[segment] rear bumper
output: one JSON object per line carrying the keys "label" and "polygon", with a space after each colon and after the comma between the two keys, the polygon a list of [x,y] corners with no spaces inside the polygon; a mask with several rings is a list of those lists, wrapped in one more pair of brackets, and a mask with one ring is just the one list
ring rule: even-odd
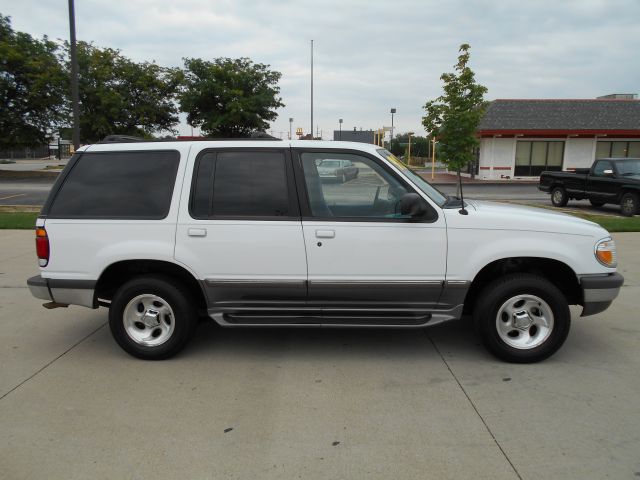
{"label": "rear bumper", "polygon": [[594,315],[607,309],[618,295],[621,287],[624,282],[624,277],[618,273],[603,275],[594,275],[584,276],[580,278],[580,282],[583,292],[583,309],[582,316]]}
{"label": "rear bumper", "polygon": [[30,278],[27,280],[27,284],[32,295],[36,298],[45,300],[49,301],[53,301],[50,291],[48,287],[47,280],[38,275]]}
{"label": "rear bumper", "polygon": [[27,284],[32,295],[37,298],[62,304],[70,304],[84,306],[91,308],[97,308],[94,295],[96,281],[75,280],[46,279],[38,275],[28,279]]}
{"label": "rear bumper", "polygon": [[548,193],[551,191],[551,187],[550,186],[542,185],[538,185],[538,189],[543,192]]}

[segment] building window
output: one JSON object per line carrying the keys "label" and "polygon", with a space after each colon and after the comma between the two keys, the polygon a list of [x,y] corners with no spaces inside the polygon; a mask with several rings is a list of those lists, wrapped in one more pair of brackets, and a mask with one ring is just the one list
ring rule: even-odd
{"label": "building window", "polygon": [[598,141],[596,148],[596,155],[595,159],[606,158],[628,158],[626,157],[640,158],[640,141]]}
{"label": "building window", "polygon": [[518,141],[516,148],[515,168],[514,173],[515,176],[538,176],[542,171],[549,170],[560,171],[562,168],[564,149],[564,141]]}

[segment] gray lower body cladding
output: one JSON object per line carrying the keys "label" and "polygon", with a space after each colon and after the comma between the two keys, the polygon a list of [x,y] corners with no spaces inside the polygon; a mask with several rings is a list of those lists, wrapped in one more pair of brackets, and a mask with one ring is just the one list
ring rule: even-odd
{"label": "gray lower body cladding", "polygon": [[416,281],[333,281],[227,280],[211,279],[202,283],[209,300],[209,315],[223,326],[324,326],[419,327],[459,318],[462,313],[462,305],[470,282]]}

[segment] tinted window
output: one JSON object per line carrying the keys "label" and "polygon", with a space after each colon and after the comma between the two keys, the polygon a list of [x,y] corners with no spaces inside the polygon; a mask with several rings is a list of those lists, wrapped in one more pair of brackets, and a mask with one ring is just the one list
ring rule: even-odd
{"label": "tinted window", "polygon": [[198,163],[192,196],[191,213],[196,218],[225,217],[233,216],[240,217],[276,217],[289,215],[289,202],[285,158],[282,152],[243,152],[227,152],[209,153],[203,156]]}
{"label": "tinted window", "polygon": [[607,170],[612,170],[612,166],[610,162],[606,161],[600,161],[598,162],[597,162],[594,168],[594,173],[593,171],[594,176],[604,176],[604,171]]}
{"label": "tinted window", "polygon": [[77,163],[69,173],[51,206],[49,216],[63,218],[73,218],[160,219],[166,217],[170,207],[179,161],[179,153],[174,151],[146,151],[138,152],[86,153],[81,155]]}

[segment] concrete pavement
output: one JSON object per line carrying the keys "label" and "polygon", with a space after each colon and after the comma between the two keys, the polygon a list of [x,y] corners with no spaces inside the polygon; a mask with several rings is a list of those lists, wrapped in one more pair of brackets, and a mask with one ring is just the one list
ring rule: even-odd
{"label": "concrete pavement", "polygon": [[24,279],[36,273],[32,231],[0,231],[0,441],[1,477],[9,479],[160,478],[256,478],[541,479],[638,478],[640,474],[640,330],[636,305],[640,294],[640,234],[615,234],[625,286],[611,309],[595,317],[579,318],[577,314],[567,344],[553,357],[537,365],[509,365],[488,355],[463,321],[421,331],[341,330],[226,330],[202,323],[193,343],[177,359],[161,362],[144,362],[124,355],[109,335],[106,309],[93,311],[79,307],[46,311],[27,291]]}

